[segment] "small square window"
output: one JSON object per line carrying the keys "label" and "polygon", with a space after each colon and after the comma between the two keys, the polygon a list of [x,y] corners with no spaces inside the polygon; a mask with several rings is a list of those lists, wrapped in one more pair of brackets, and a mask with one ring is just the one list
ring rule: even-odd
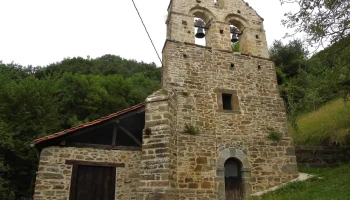
{"label": "small square window", "polygon": [[232,113],[241,114],[240,110],[239,99],[237,95],[237,91],[228,89],[221,89],[217,88],[213,90],[216,94],[217,98],[218,112],[228,113]]}
{"label": "small square window", "polygon": [[231,102],[232,98],[232,94],[222,94],[222,100],[223,106],[223,110],[232,110],[232,106]]}

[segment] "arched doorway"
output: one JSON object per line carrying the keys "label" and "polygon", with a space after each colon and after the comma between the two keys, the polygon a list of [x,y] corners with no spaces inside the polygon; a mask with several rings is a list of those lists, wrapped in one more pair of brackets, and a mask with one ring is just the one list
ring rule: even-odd
{"label": "arched doorway", "polygon": [[240,161],[238,159],[234,158],[230,158],[225,161],[224,167],[225,169],[224,173],[225,179],[225,194],[226,200],[241,200],[243,199],[242,182],[242,172],[241,174],[242,169],[242,165]]}

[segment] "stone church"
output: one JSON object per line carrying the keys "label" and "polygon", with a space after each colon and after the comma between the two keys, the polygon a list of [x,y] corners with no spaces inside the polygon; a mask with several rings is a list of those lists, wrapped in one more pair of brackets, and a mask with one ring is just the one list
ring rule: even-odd
{"label": "stone church", "polygon": [[[290,181],[298,176],[298,172],[293,141],[288,135],[286,115],[283,101],[279,95],[274,64],[269,58],[262,18],[248,4],[241,0],[171,0],[168,8],[167,29],[167,38],[163,49],[162,88],[148,97],[145,102],[88,123],[35,140],[33,145],[40,153],[40,161],[37,174],[34,199],[39,200],[134,200],[236,200],[247,199],[250,195]],[[197,45],[195,38],[205,38],[205,45]],[[278,133],[282,136],[274,140],[267,136]]]}

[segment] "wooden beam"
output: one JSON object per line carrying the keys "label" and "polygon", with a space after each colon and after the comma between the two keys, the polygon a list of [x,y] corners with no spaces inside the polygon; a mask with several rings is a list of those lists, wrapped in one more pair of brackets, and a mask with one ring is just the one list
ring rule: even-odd
{"label": "wooden beam", "polygon": [[93,162],[89,161],[73,160],[67,160],[66,159],[65,164],[70,165],[78,165],[93,166],[110,167],[125,167],[125,163],[120,163],[104,162]]}
{"label": "wooden beam", "polygon": [[114,120],[110,120],[93,125],[89,127],[83,128],[80,130],[75,131],[77,132],[73,132],[69,133],[66,135],[61,136],[62,138],[66,140],[67,139],[78,136],[87,132],[93,131],[97,129],[101,128],[112,123],[115,123],[115,118]]}
{"label": "wooden beam", "polygon": [[71,132],[50,140],[41,142],[42,143],[37,144],[38,148],[41,149],[48,146],[52,146],[60,144],[60,143],[62,140],[66,140],[69,138],[77,136],[85,133],[102,127],[106,125],[108,125],[112,123],[119,122],[119,120],[121,120],[136,114],[140,113],[145,112],[145,106],[143,106],[135,110],[131,111],[128,112],[115,117],[97,124],[84,128],[82,128],[74,132]]}
{"label": "wooden beam", "polygon": [[115,146],[116,145],[117,131],[119,121],[114,124],[113,132],[112,141],[112,145]]}
{"label": "wooden beam", "polygon": [[121,126],[119,126],[120,129],[131,138],[141,147],[142,147],[142,143],[133,135],[127,130],[123,127]]}
{"label": "wooden beam", "polygon": [[94,144],[76,143],[69,143],[71,144],[66,144],[66,147],[70,147],[85,148],[103,149],[106,150],[116,150],[133,151],[142,151],[142,149],[141,147],[125,146],[118,146],[106,145]]}

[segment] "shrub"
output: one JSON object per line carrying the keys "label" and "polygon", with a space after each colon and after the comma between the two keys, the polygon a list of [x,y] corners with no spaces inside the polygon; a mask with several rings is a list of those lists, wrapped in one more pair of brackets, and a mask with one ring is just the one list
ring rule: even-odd
{"label": "shrub", "polygon": [[269,139],[273,141],[279,142],[280,141],[282,137],[282,133],[275,131],[271,131],[267,137]]}
{"label": "shrub", "polygon": [[196,135],[199,134],[199,129],[191,125],[187,124],[185,124],[185,128],[184,132],[188,133],[192,135]]}

